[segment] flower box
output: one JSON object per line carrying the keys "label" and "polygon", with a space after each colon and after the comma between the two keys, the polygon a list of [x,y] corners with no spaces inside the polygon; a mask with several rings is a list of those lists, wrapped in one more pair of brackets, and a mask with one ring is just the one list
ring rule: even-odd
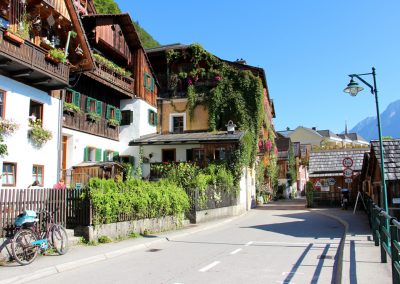
{"label": "flower box", "polygon": [[12,33],[8,31],[5,31],[3,34],[4,38],[18,45],[22,45],[20,44],[24,43],[24,39],[15,34]]}
{"label": "flower box", "polygon": [[53,57],[49,54],[46,54],[45,57],[46,60],[54,64],[59,64],[61,61],[58,59]]}

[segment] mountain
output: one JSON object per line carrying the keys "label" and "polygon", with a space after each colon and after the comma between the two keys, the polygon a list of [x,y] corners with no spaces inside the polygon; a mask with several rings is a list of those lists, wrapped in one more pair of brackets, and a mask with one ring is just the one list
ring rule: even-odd
{"label": "mountain", "polygon": [[[121,11],[117,3],[113,0],[94,0],[94,4],[96,9],[99,14],[117,14],[121,13]],[[149,34],[137,23],[139,22],[133,22],[134,25],[138,33],[144,48],[150,48],[160,46],[160,44]]]}
{"label": "mountain", "polygon": [[[391,136],[394,138],[400,138],[400,100],[391,103],[381,115],[381,119],[382,133],[383,136]],[[377,121],[376,117],[368,117],[360,122],[353,128],[349,131],[352,133],[354,132],[357,133],[363,137],[368,141],[375,139],[378,139]]]}

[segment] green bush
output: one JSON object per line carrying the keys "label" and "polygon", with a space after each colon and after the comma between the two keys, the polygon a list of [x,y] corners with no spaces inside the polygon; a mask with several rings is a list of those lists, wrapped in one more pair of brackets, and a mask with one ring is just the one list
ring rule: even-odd
{"label": "green bush", "polygon": [[155,218],[167,216],[181,216],[189,209],[189,202],[188,197],[184,190],[178,186],[173,182],[166,180],[155,182],[144,181],[135,179],[130,179],[126,182],[94,178],[89,181],[86,187],[89,193],[88,197],[91,199],[94,211],[93,216],[93,221],[94,225],[104,224],[118,222],[118,218],[122,214],[129,216],[133,220],[148,218]]}
{"label": "green bush", "polygon": [[310,181],[309,180],[306,184],[306,195],[307,207],[313,207],[313,202],[314,188],[313,183]]}
{"label": "green bush", "polygon": [[98,243],[109,243],[113,241],[109,238],[110,237],[103,235],[105,236],[100,236],[98,239]]}

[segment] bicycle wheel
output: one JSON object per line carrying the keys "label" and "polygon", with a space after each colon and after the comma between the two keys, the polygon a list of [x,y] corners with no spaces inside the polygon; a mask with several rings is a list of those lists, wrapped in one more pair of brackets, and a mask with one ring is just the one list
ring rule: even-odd
{"label": "bicycle wheel", "polygon": [[61,255],[65,254],[68,250],[69,247],[68,242],[68,236],[66,230],[62,225],[56,224],[51,227],[49,238],[51,241],[51,243],[54,248],[57,252],[57,253]]}
{"label": "bicycle wheel", "polygon": [[36,241],[37,237],[35,233],[28,229],[20,229],[15,235],[13,239],[11,249],[12,247],[12,253],[14,258],[19,264],[24,265],[30,264],[34,261],[37,256],[38,252],[38,248],[36,245],[32,245],[32,242]]}

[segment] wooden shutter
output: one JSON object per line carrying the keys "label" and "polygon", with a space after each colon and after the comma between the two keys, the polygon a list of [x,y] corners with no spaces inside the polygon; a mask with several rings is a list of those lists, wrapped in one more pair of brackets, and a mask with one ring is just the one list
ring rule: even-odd
{"label": "wooden shutter", "polygon": [[90,112],[90,103],[93,99],[89,97],[87,97],[86,106],[86,111],[87,113]]}
{"label": "wooden shutter", "polygon": [[110,153],[106,150],[104,150],[103,153],[103,161],[108,161],[108,153]]}
{"label": "wooden shutter", "polygon": [[158,124],[158,113],[155,113],[154,111],[154,126],[157,126]]}
{"label": "wooden shutter", "polygon": [[120,122],[121,122],[121,110],[119,109],[115,109],[115,119]]}
{"label": "wooden shutter", "polygon": [[151,84],[150,89],[152,93],[154,91],[154,87],[155,81],[153,77],[151,77]]}
{"label": "wooden shutter", "polygon": [[100,115],[101,117],[102,113],[102,102],[100,101],[96,101],[96,113]]}
{"label": "wooden shutter", "polygon": [[152,123],[151,122],[151,114],[152,110],[150,108],[148,111],[148,122],[151,126]]}
{"label": "wooden shutter", "polygon": [[73,99],[72,97],[73,101],[73,104],[79,107],[80,107],[80,95],[82,95],[78,92],[73,91]]}
{"label": "wooden shutter", "polygon": [[119,152],[118,151],[114,151],[113,154],[113,161],[119,161]]}
{"label": "wooden shutter", "polygon": [[147,88],[148,87],[147,82],[148,75],[145,71],[144,74],[144,88]]}
{"label": "wooden shutter", "polygon": [[84,150],[84,161],[88,161],[89,159],[89,155],[90,155],[89,151],[89,147],[85,147]]}
{"label": "wooden shutter", "polygon": [[96,155],[95,160],[97,161],[101,161],[102,153],[102,149],[96,148]]}
{"label": "wooden shutter", "polygon": [[108,105],[106,107],[106,119],[109,119],[110,117],[111,107],[112,106]]}

